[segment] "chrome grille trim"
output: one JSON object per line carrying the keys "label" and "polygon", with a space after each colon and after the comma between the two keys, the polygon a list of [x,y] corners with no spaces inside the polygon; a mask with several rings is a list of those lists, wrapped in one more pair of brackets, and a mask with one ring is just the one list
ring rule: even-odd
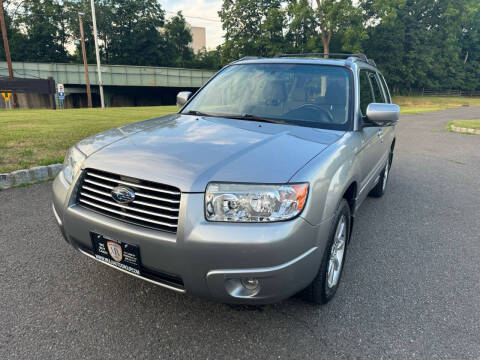
{"label": "chrome grille trim", "polygon": [[98,186],[112,190],[115,187],[113,186],[105,185],[105,184],[93,181],[89,179],[85,179],[85,182]]}
{"label": "chrome grille trim", "polygon": [[178,208],[174,208],[165,206],[161,206],[149,203],[142,201],[135,200],[134,199],[133,204],[136,204],[151,207],[158,209],[172,211],[178,211]]}
{"label": "chrome grille trim", "polygon": [[[90,210],[116,219],[122,221],[145,227],[176,233],[178,224],[180,200],[181,196],[180,190],[173,186],[158,184],[151,181],[136,179],[131,177],[108,173],[103,171],[92,169],[88,169],[83,173],[78,190],[77,201],[79,205]],[[111,190],[120,185],[129,186],[135,193],[135,199],[130,203],[121,204],[115,201],[111,195]]]}
{"label": "chrome grille trim", "polygon": [[150,199],[167,202],[175,204],[179,204],[181,202],[178,200],[174,200],[163,198],[157,196],[153,196],[145,194],[140,192],[136,192],[136,196],[143,197]]}
{"label": "chrome grille trim", "polygon": [[80,202],[90,205],[103,210],[131,218],[152,223],[162,225],[162,226],[175,227],[176,229],[176,225],[169,224],[167,223],[159,222],[146,218],[139,216],[133,215],[119,211],[114,210],[83,199],[80,199]]}
{"label": "chrome grille trim", "polygon": [[[164,198],[156,196],[148,195],[140,192],[136,192],[136,196],[144,197],[150,199],[167,202],[177,204],[181,201],[178,200],[174,200],[166,198]],[[111,190],[115,187],[114,186],[110,186],[100,183],[93,181],[89,179],[85,179],[84,182],[92,184],[98,186],[106,188],[110,190]]]}
{"label": "chrome grille trim", "polygon": [[[164,210],[176,212],[174,211],[178,211],[178,208],[163,206],[155,205],[155,204],[142,201],[135,200],[134,199],[133,204],[137,204],[154,208]],[[110,197],[110,193],[98,190],[85,185],[81,188],[95,193]],[[119,204],[113,203],[117,206],[121,205]]]}
{"label": "chrome grille trim", "polygon": [[[94,196],[84,192],[81,192],[81,196],[84,196],[97,201],[102,202],[106,204],[116,206],[121,208],[130,210],[136,212],[138,212],[153,216],[158,216],[158,214],[153,212],[140,209],[116,203],[112,201],[108,201],[104,199]],[[165,218],[178,220],[178,216],[174,216],[164,215],[162,213],[162,217],[166,217]]]}
{"label": "chrome grille trim", "polygon": [[180,192],[176,192],[164,190],[159,189],[142,185],[137,184],[126,181],[114,179],[99,175],[94,173],[88,172],[87,173],[88,176],[92,176],[100,179],[115,183],[124,185],[143,189],[172,195],[180,195]]}

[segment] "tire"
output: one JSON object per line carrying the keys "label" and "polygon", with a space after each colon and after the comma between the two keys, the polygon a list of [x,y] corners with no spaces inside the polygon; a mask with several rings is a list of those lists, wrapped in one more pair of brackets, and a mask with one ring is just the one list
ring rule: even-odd
{"label": "tire", "polygon": [[373,197],[378,198],[382,197],[385,194],[386,190],[386,184],[387,186],[388,179],[390,172],[393,155],[393,154],[394,153],[390,152],[388,160],[385,166],[382,171],[378,182],[372,190],[370,191],[369,196]]}
{"label": "tire", "polygon": [[[325,304],[333,298],[339,286],[346,256],[348,242],[350,234],[350,226],[351,220],[349,203],[344,199],[342,199],[333,218],[332,227],[330,232],[330,236],[323,254],[322,261],[317,275],[310,285],[303,291],[303,297],[308,301],[317,304]],[[343,250],[340,263],[337,269],[332,265],[338,262],[338,258],[333,254],[340,255],[340,250]]]}

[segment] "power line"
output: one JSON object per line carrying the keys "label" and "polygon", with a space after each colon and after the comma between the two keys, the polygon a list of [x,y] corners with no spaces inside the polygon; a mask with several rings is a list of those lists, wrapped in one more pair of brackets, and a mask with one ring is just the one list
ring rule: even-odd
{"label": "power line", "polygon": [[[186,18],[200,19],[202,20],[216,22],[221,23],[221,20],[217,18],[218,19],[204,17],[196,16],[186,15],[182,13],[182,15]],[[169,10],[165,10],[166,13],[175,14],[175,16],[178,12],[171,11]]]}

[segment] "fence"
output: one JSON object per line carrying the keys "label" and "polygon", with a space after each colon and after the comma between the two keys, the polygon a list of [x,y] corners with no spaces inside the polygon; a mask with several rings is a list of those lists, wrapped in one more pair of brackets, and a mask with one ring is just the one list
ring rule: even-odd
{"label": "fence", "polygon": [[467,97],[480,97],[480,91],[474,91],[454,90],[422,90],[421,93],[422,96],[432,96],[453,97],[464,96]]}

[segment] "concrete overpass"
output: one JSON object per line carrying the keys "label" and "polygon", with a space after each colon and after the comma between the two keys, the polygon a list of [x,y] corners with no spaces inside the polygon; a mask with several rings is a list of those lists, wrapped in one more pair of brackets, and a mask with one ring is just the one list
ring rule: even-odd
{"label": "concrete overpass", "polygon": [[[175,94],[183,89],[194,90],[202,86],[216,71],[194,69],[144,66],[110,65],[102,65],[102,77],[104,84],[106,102],[107,106],[124,106],[175,104]],[[28,78],[44,78],[53,77],[57,83],[65,84],[66,103],[67,107],[73,107],[86,106],[85,78],[83,64],[13,62],[14,76]],[[92,87],[94,105],[99,103],[98,94],[98,85],[96,65],[89,65],[89,74]],[[8,76],[6,62],[0,62],[0,76]],[[40,107],[28,105],[24,107]]]}

